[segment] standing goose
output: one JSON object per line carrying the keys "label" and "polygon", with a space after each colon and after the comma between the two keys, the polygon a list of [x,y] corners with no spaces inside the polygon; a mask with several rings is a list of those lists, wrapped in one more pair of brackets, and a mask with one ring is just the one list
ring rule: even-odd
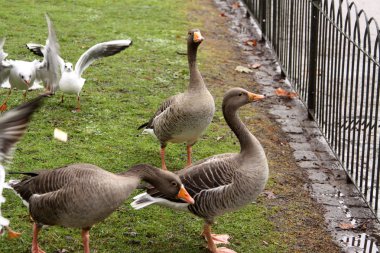
{"label": "standing goose", "polygon": [[186,142],[187,146],[187,166],[191,166],[191,159],[192,147],[211,122],[215,111],[214,99],[208,90],[198,69],[196,61],[197,51],[198,47],[204,39],[198,29],[193,29],[188,32],[187,47],[188,61],[190,72],[190,79],[187,91],[173,96],[164,101],[155,114],[148,122],[140,126],[138,129],[145,128],[144,132],[154,134],[160,142],[161,146],[161,161],[162,169],[166,170],[165,157],[165,148],[168,142],[177,143]]}
{"label": "standing goose", "polygon": [[88,164],[75,164],[60,168],[38,172],[16,173],[14,174],[25,174],[30,176],[21,181],[8,183],[22,198],[29,205],[29,212],[34,221],[32,247],[32,253],[45,253],[38,247],[37,237],[42,225],[60,225],[66,227],[82,228],[82,235],[84,250],[85,253],[90,253],[89,242],[89,230],[94,224],[103,220],[119,207],[139,184],[140,180],[144,180],[172,198],[180,198],[191,204],[195,203],[183,186],[178,176],[170,172],[160,170],[152,166],[143,164],[137,165],[125,172],[120,174],[115,174],[106,171],[94,165]]}
{"label": "standing goose", "polygon": [[215,235],[211,234],[211,225],[213,224],[215,217],[242,207],[247,204],[252,203],[263,190],[266,184],[269,172],[266,156],[260,142],[250,132],[240,119],[237,113],[238,108],[249,103],[263,98],[264,96],[251,93],[241,88],[233,88],[226,93],[223,100],[223,115],[228,125],[232,130],[238,139],[241,147],[240,153],[232,153],[216,155],[200,161],[189,167],[179,171],[178,175],[186,188],[195,201],[195,205],[189,205],[171,198],[159,192],[153,187],[146,192],[135,197],[135,201],[131,204],[136,210],[155,203],[170,207],[189,211],[205,220],[203,234],[208,243],[208,249],[214,253],[231,253],[236,252],[226,248],[217,248],[215,243],[228,243],[228,235]]}

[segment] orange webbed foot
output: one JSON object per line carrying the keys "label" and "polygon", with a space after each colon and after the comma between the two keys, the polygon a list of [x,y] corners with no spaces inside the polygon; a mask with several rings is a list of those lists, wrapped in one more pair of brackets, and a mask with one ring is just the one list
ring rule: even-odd
{"label": "orange webbed foot", "polygon": [[217,248],[215,253],[237,253],[236,251],[229,249],[225,247],[220,247],[222,248]]}
{"label": "orange webbed foot", "polygon": [[13,230],[9,227],[7,226],[6,228],[8,232],[8,239],[15,239],[20,237],[21,235],[22,234]]}
{"label": "orange webbed foot", "polygon": [[7,110],[7,104],[5,103],[0,106],[0,111],[3,112]]}
{"label": "orange webbed foot", "polygon": [[229,244],[229,242],[230,236],[227,234],[211,234],[211,237],[214,243],[217,244]]}

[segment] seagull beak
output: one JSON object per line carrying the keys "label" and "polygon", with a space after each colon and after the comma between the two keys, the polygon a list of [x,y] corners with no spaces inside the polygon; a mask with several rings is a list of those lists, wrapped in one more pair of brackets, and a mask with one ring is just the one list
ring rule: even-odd
{"label": "seagull beak", "polygon": [[263,95],[253,93],[249,92],[248,93],[249,100],[250,102],[257,101],[258,101],[265,98],[265,96]]}
{"label": "seagull beak", "polygon": [[196,43],[201,42],[205,39],[204,38],[201,34],[200,32],[194,32],[193,41]]}
{"label": "seagull beak", "polygon": [[194,204],[194,200],[187,191],[184,187],[183,185],[182,185],[179,192],[178,191],[177,198],[178,198],[187,202],[187,203]]}
{"label": "seagull beak", "polygon": [[26,82],[27,87],[30,87],[30,82],[32,81],[28,80],[24,80],[25,84]]}

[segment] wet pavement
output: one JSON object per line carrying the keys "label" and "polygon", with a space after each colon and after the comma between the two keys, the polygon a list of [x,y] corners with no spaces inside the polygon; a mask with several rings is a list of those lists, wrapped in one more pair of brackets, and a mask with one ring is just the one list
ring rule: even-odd
{"label": "wet pavement", "polygon": [[299,168],[305,170],[309,177],[309,182],[305,186],[309,191],[313,199],[324,206],[327,227],[332,236],[343,252],[363,252],[374,253],[379,252],[378,248],[380,237],[380,226],[376,218],[366,204],[353,184],[347,182],[346,174],[325,140],[315,122],[309,120],[306,108],[299,99],[280,98],[274,95],[274,91],[279,88],[291,91],[291,87],[288,81],[281,76],[280,69],[275,56],[267,43],[258,42],[253,51],[251,45],[246,45],[242,42],[253,39],[260,40],[261,34],[253,19],[249,18],[242,2],[239,8],[233,8],[234,1],[228,1],[214,0],[222,13],[227,16],[231,32],[245,57],[246,64],[261,64],[260,68],[256,69],[250,74],[255,82],[259,85],[263,93],[268,96],[268,103],[264,106],[269,107],[270,117],[279,124],[287,138],[289,144],[294,150],[293,154]]}

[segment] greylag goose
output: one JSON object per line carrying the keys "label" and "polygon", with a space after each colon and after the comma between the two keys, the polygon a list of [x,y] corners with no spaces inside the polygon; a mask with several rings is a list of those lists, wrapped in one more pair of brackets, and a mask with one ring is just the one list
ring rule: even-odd
{"label": "greylag goose", "polygon": [[135,197],[135,201],[131,204],[135,209],[139,209],[154,203],[170,207],[189,211],[205,220],[203,233],[208,243],[208,248],[212,253],[229,252],[235,252],[226,248],[217,248],[215,243],[228,243],[228,235],[215,235],[211,234],[211,225],[213,224],[215,217],[227,212],[235,210],[254,201],[263,190],[266,184],[269,172],[266,156],[260,142],[250,132],[240,119],[237,113],[238,108],[246,104],[263,98],[263,96],[252,93],[240,88],[234,88],[225,93],[222,107],[225,120],[240,142],[240,153],[232,153],[216,155],[202,160],[187,168],[181,170],[177,173],[186,188],[195,201],[195,205],[189,205],[170,198],[159,192],[153,187],[141,194]]}
{"label": "greylag goose", "polygon": [[[111,56],[116,54],[122,51],[132,45],[132,41],[128,39],[129,40],[114,40],[96,44],[82,54],[75,65],[75,69],[73,68],[73,64],[69,62],[65,62],[62,58],[59,57],[62,74],[61,78],[59,81],[59,88],[62,92],[77,95],[77,102],[76,111],[79,112],[81,108],[80,107],[80,93],[84,85],[85,79],[81,77],[84,71],[96,60],[105,57]],[[46,46],[41,45],[39,44],[29,43],[25,46],[32,52],[37,55],[41,56],[43,55],[43,51]],[[63,102],[64,95],[62,95],[61,102]]]}
{"label": "greylag goose", "polygon": [[194,202],[183,186],[178,176],[170,172],[161,170],[149,165],[142,164],[134,166],[129,170],[120,174],[114,174],[91,164],[73,164],[65,167],[37,172],[15,173],[13,174],[25,174],[29,176],[21,181],[11,181],[9,184],[22,198],[28,205],[30,215],[34,221],[33,230],[32,253],[44,253],[38,246],[37,237],[42,225],[60,225],[66,227],[82,228],[82,235],[84,250],[85,253],[90,253],[89,242],[89,230],[94,224],[103,220],[119,207],[139,184],[140,180],[144,180],[172,198],[180,198],[188,203],[193,204]]}
{"label": "greylag goose", "polygon": [[187,47],[188,61],[190,72],[190,79],[187,91],[173,96],[164,101],[155,114],[148,122],[141,125],[138,129],[145,128],[144,132],[150,133],[156,136],[160,142],[161,146],[161,161],[162,169],[167,169],[165,162],[165,148],[168,142],[177,143],[186,142],[187,146],[187,166],[191,166],[191,161],[192,147],[211,122],[215,111],[214,99],[208,90],[198,69],[196,61],[197,51],[198,47],[204,39],[198,29],[193,29],[188,32]]}
{"label": "greylag goose", "polygon": [[[25,100],[27,91],[32,87],[35,81],[41,78],[47,81],[51,85],[58,85],[60,72],[59,61],[59,47],[52,22],[46,13],[46,19],[48,26],[48,36],[46,48],[41,52],[44,58],[42,62],[35,60],[31,62],[18,60],[10,60],[4,61],[8,67],[4,68],[3,76],[0,81],[4,82],[8,81],[10,88],[7,96],[0,107],[0,111],[5,111],[7,108],[7,102],[11,94],[13,87],[19,90],[23,90],[23,96]],[[4,42],[0,44],[0,50],[1,52]]]}
{"label": "greylag goose", "polygon": [[[6,187],[5,182],[5,169],[2,165],[3,163],[11,160],[13,151],[14,151],[16,143],[18,142],[26,131],[28,123],[32,115],[36,110],[40,104],[43,96],[41,96],[23,105],[17,107],[3,114],[0,120],[0,205],[5,202],[5,198],[2,195],[3,189]],[[8,231],[8,236],[12,238],[17,237],[17,233],[13,232],[9,227],[9,220],[1,216],[1,207],[0,209],[0,236],[3,232],[4,226]]]}

